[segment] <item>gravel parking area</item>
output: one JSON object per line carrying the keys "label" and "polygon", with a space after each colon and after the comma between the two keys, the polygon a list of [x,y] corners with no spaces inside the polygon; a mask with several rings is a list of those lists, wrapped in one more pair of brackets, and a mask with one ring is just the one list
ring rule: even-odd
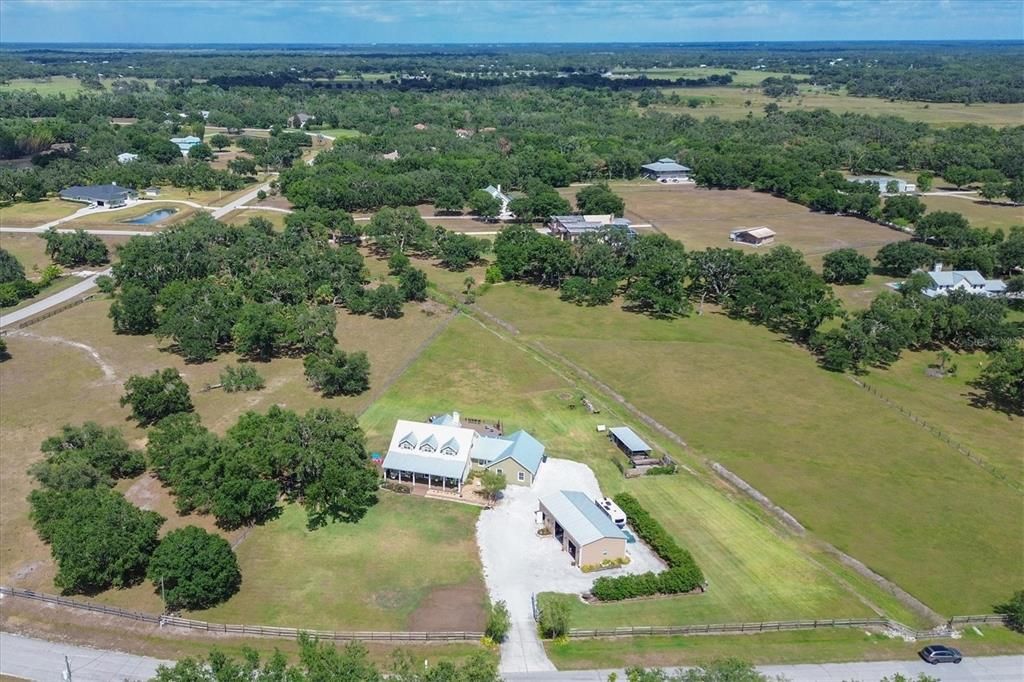
{"label": "gravel parking area", "polygon": [[478,520],[477,533],[486,584],[492,601],[504,600],[508,604],[514,629],[502,648],[501,671],[506,672],[523,672],[554,669],[540,645],[532,615],[532,595],[546,591],[580,593],[588,591],[597,577],[665,570],[665,564],[641,542],[627,544],[627,551],[632,561],[624,567],[588,574],[571,565],[571,559],[551,537],[538,537],[535,532],[541,527],[536,520],[539,497],[562,490],[579,490],[594,498],[602,496],[596,478],[588,466],[571,461],[551,458],[543,464],[532,488],[510,485],[506,490],[505,497],[494,509],[483,512]]}

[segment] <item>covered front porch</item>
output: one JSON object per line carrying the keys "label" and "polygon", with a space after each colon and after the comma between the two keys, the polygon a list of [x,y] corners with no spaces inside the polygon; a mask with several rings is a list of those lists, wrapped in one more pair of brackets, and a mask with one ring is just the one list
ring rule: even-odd
{"label": "covered front porch", "polygon": [[462,479],[438,475],[398,469],[386,468],[384,474],[386,479],[410,485],[414,491],[419,485],[426,491],[435,489],[445,492],[452,492],[461,495],[463,484]]}

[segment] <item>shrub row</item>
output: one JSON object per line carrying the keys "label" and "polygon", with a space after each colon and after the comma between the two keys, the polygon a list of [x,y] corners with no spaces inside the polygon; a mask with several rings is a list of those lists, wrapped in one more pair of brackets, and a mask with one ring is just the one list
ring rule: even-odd
{"label": "shrub row", "polygon": [[700,587],[703,581],[703,576],[696,564],[689,567],[671,568],[659,574],[649,572],[638,575],[629,575],[614,577],[601,577],[596,580],[591,592],[594,597],[602,601],[613,601],[662,594],[677,594],[689,592]]}
{"label": "shrub row", "polygon": [[685,568],[697,575],[699,582],[703,582],[703,576],[690,553],[679,545],[668,533],[642,506],[636,498],[627,493],[621,493],[613,497],[616,503],[625,513],[629,521],[630,526],[645,543],[672,568]]}
{"label": "shrub row", "polygon": [[619,567],[629,564],[631,559],[627,556],[614,559],[604,559],[598,564],[590,564],[579,566],[582,572],[587,573]]}
{"label": "shrub row", "polygon": [[413,491],[410,486],[405,484],[391,481],[386,481],[381,484],[382,488],[398,493],[405,494],[409,494]]}

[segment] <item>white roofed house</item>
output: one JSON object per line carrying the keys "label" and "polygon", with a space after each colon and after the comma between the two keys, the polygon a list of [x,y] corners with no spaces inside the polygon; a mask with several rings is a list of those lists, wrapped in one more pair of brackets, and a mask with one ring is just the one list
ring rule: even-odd
{"label": "white roofed house", "polygon": [[975,270],[961,271],[941,271],[941,264],[937,264],[933,270],[926,273],[931,281],[930,286],[922,291],[924,295],[932,298],[947,295],[954,291],[962,291],[987,297],[1004,295],[1006,291],[1006,284],[1000,279],[987,279],[979,272]]}
{"label": "white roofed house", "polygon": [[386,478],[413,483],[424,483],[429,489],[433,487],[460,492],[471,468],[470,452],[479,436],[475,431],[455,425],[398,420],[382,466]]}
{"label": "white roofed house", "polygon": [[694,182],[690,176],[692,169],[684,165],[680,164],[673,159],[665,157],[654,162],[641,166],[644,177],[666,184],[672,184]]}
{"label": "white roofed house", "polygon": [[125,164],[133,162],[138,160],[139,156],[138,154],[128,152],[124,152],[117,155],[117,160],[119,164]]}
{"label": "white roofed house", "polygon": [[501,220],[511,219],[515,217],[508,209],[509,204],[512,198],[502,191],[500,183],[498,186],[489,185],[482,190],[500,202],[500,209],[498,217]]}
{"label": "white roofed house", "polygon": [[845,178],[851,182],[855,182],[864,184],[877,185],[879,193],[883,195],[890,194],[897,194],[914,193],[917,189],[915,184],[896,177],[886,176],[853,176]]}
{"label": "white roofed house", "polygon": [[464,426],[458,412],[433,417],[429,422],[397,421],[382,467],[386,478],[415,485],[424,484],[430,489],[446,490],[461,494],[463,485],[473,467],[503,474],[511,484],[528,486],[532,485],[545,458],[545,447],[526,431],[520,430],[508,435],[501,435],[500,431],[472,420],[474,428]]}

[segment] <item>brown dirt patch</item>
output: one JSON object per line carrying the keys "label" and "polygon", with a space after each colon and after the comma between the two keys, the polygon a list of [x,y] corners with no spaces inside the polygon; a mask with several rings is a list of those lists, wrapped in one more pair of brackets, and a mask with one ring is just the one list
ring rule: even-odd
{"label": "brown dirt patch", "polygon": [[486,615],[484,607],[486,596],[486,591],[482,583],[476,581],[470,585],[449,586],[437,588],[431,591],[409,618],[409,630],[414,631],[482,631],[486,624]]}

